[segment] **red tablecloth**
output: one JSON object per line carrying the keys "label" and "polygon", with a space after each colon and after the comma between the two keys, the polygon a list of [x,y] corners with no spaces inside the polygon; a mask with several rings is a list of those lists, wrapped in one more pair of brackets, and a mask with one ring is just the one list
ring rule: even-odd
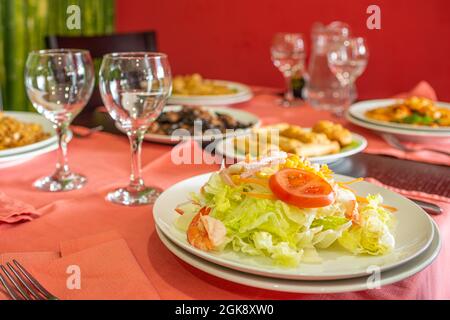
{"label": "red tablecloth", "polygon": [[[257,289],[236,284],[213,277],[185,264],[171,254],[160,241],[155,231],[151,206],[127,208],[109,203],[104,200],[105,194],[113,188],[127,183],[129,172],[129,144],[127,138],[104,133],[98,133],[86,139],[74,139],[70,144],[70,163],[73,170],[88,175],[89,183],[82,190],[66,193],[42,193],[33,189],[32,181],[54,170],[55,154],[48,154],[16,167],[0,170],[0,190],[10,196],[33,205],[43,215],[34,221],[14,225],[0,224],[0,253],[32,251],[57,251],[61,241],[73,239],[106,231],[115,230],[124,238],[138,262],[161,299],[333,299],[365,299],[386,298],[390,299],[441,298],[450,298],[450,284],[448,269],[450,265],[450,256],[447,244],[450,239],[450,220],[448,212],[436,218],[443,240],[443,247],[439,258],[429,267],[417,275],[401,282],[375,290],[368,290],[363,292],[327,295],[290,294]],[[147,183],[165,188],[174,183],[188,177],[205,172],[215,170],[216,166],[196,165],[183,166],[174,170],[172,165],[167,166],[169,147],[145,142],[143,152],[144,177]],[[329,118],[328,113],[315,111],[310,108],[288,109],[276,107],[273,96],[259,95],[250,102],[235,107],[258,114],[266,124],[287,121],[307,126],[321,119]],[[371,139],[377,139],[372,133],[364,132]]]}

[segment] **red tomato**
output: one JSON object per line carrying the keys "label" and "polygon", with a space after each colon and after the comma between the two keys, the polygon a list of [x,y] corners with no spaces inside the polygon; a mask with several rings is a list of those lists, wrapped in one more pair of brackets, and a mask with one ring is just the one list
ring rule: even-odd
{"label": "red tomato", "polygon": [[335,194],[331,185],[326,180],[315,174],[304,170],[287,168],[279,171],[269,179],[269,187],[277,198],[289,204],[302,208],[316,208],[328,206],[334,202]]}

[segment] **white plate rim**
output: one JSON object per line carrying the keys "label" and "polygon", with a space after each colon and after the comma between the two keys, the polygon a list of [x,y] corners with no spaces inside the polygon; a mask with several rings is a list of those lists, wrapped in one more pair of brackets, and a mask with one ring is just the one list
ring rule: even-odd
{"label": "white plate rim", "polygon": [[350,122],[357,126],[361,127],[378,132],[389,133],[397,135],[412,137],[429,138],[450,138],[450,132],[443,132],[421,131],[417,131],[401,129],[373,124],[371,123],[354,118],[350,113],[346,113],[346,119]]}
{"label": "white plate rim", "polygon": [[[157,226],[155,226],[156,232],[164,246],[174,255],[186,263],[202,271],[220,278],[236,283],[252,287],[274,291],[295,293],[312,294],[340,293],[362,291],[368,290],[366,277],[338,280],[310,281],[275,279],[244,273],[208,262],[193,255],[185,251],[169,240]],[[403,280],[423,270],[431,264],[438,256],[442,246],[442,243],[438,227],[433,220],[434,237],[432,242],[427,250],[412,260],[398,267],[382,273],[380,277],[380,285],[383,286],[395,283]]]}
{"label": "white plate rim", "polygon": [[49,122],[46,118],[39,114],[31,112],[15,111],[1,111],[5,116],[12,117],[20,121],[27,122],[33,122],[41,124],[43,127],[44,131],[50,131],[51,136],[44,140],[31,144],[19,147],[11,148],[3,150],[0,150],[0,158],[11,156],[17,154],[21,154],[26,152],[35,150],[49,145],[57,141],[57,137],[50,121]]}
{"label": "white plate rim", "polygon": [[[362,136],[358,134],[352,132],[352,137],[353,141],[357,141],[359,144],[357,147],[341,152],[334,154],[313,157],[309,157],[308,160],[314,163],[328,164],[332,163],[361,152],[367,147],[368,143],[366,139]],[[235,159],[239,161],[245,160],[245,156],[240,156],[232,155],[226,152],[227,148],[225,148],[225,145],[230,143],[228,140],[232,138],[226,138],[219,141],[215,149],[216,152],[223,156]],[[310,129],[309,127],[304,129]]]}
{"label": "white plate rim", "polygon": [[241,83],[231,81],[223,80],[205,79],[211,81],[220,85],[225,85],[232,88],[235,88],[239,91],[233,94],[219,95],[173,95],[168,99],[168,103],[173,104],[195,104],[212,105],[229,104],[233,104],[245,102],[253,98],[253,94],[249,86]]}
{"label": "white plate rim", "polygon": [[[153,215],[155,223],[160,229],[169,239],[188,252],[213,263],[237,270],[243,272],[283,279],[308,280],[316,281],[327,280],[346,279],[361,276],[362,272],[358,273],[336,274],[309,276],[301,275],[290,273],[288,269],[281,271],[263,270],[257,267],[249,265],[244,265],[234,261],[211,255],[206,252],[197,249],[188,244],[187,241],[182,241],[170,233],[173,227],[158,217],[162,204],[164,197],[179,186],[199,178],[205,182],[212,173],[200,175],[181,181],[163,192],[154,204],[153,211]],[[397,195],[418,211],[427,222],[427,226],[430,230],[431,234],[421,248],[407,258],[393,263],[381,266],[381,271],[386,271],[396,267],[409,261],[425,251],[432,241],[433,235],[432,220],[422,209],[413,202],[402,196],[394,192],[372,184],[368,182],[362,182],[378,189],[382,189],[386,192],[392,194]],[[354,179],[354,178],[338,175],[334,176],[342,181]]]}
{"label": "white plate rim", "polygon": [[[365,116],[365,112],[374,108],[379,107],[383,107],[391,105],[403,99],[375,99],[373,100],[368,100],[360,101],[355,103],[350,107],[348,111],[352,116],[353,118],[379,126],[382,126],[405,130],[417,132],[418,131],[450,133],[450,127],[432,127],[412,125],[408,124],[394,123],[377,120],[369,118]],[[435,104],[441,107],[450,109],[450,103],[436,101]]]}

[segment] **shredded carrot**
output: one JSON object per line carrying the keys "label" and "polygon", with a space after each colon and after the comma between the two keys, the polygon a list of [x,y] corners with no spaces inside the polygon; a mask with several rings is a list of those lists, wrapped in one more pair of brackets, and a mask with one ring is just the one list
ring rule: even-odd
{"label": "shredded carrot", "polygon": [[347,185],[363,181],[365,179],[361,178],[357,178],[346,182],[338,182],[339,185]]}
{"label": "shredded carrot", "polygon": [[[384,208],[392,212],[394,212],[398,211],[398,209],[394,207],[386,205],[380,205]],[[368,203],[368,200],[367,199],[363,197],[358,196],[356,197],[358,202],[363,203]]]}
{"label": "shredded carrot", "polygon": [[276,197],[274,195],[270,194],[255,193],[247,192],[240,192],[243,194],[252,197],[260,199],[263,199],[276,200]]}
{"label": "shredded carrot", "polygon": [[264,187],[268,187],[268,183],[267,180],[263,179],[253,178],[240,178],[239,181],[241,183],[247,183],[256,184],[260,185]]}
{"label": "shredded carrot", "polygon": [[338,182],[338,185],[343,188],[348,190],[354,194],[356,195],[356,191],[353,189],[344,184],[343,184],[340,182]]}

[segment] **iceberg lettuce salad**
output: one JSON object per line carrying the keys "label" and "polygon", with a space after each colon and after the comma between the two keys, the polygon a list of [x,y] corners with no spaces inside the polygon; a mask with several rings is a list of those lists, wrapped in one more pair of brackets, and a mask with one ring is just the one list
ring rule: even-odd
{"label": "iceberg lettuce salad", "polygon": [[[207,251],[232,250],[253,256],[264,256],[270,258],[274,264],[289,267],[295,267],[301,263],[321,263],[320,250],[328,248],[333,245],[338,245],[354,254],[382,255],[392,250],[396,244],[393,234],[395,222],[391,207],[382,206],[383,198],[379,195],[369,195],[365,198],[357,196],[347,183],[336,182],[327,166],[314,165],[295,155],[279,152],[268,157],[250,162],[242,162],[212,174],[208,182],[196,193],[190,195],[190,201],[179,205],[175,210],[180,214],[175,223],[176,227],[186,233],[189,243],[199,249]],[[286,182],[277,184],[277,179]]]}

